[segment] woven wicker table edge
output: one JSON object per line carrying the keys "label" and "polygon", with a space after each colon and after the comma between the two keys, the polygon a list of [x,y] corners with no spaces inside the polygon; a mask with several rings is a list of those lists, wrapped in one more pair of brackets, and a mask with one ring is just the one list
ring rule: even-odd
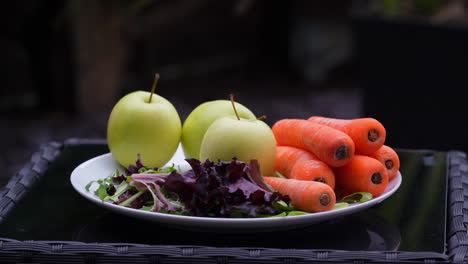
{"label": "woven wicker table edge", "polygon": [[460,151],[449,151],[448,154],[449,163],[448,172],[450,176],[448,180],[449,188],[448,198],[449,202],[448,209],[448,224],[449,222],[447,233],[447,251],[450,258],[453,263],[468,263],[468,235],[467,231],[468,223],[468,169],[467,154]]}
{"label": "woven wicker table edge", "polygon": [[54,161],[60,154],[64,144],[56,141],[51,141],[40,146],[37,152],[33,153],[29,161],[8,181],[6,185],[0,188],[0,224],[8,214],[34,184],[38,180],[40,179],[47,169],[50,163]]}
{"label": "woven wicker table edge", "polygon": [[115,258],[130,257],[134,262],[147,261],[152,257],[158,257],[162,260],[173,260],[179,258],[189,258],[193,260],[201,260],[212,259],[216,263],[228,263],[226,262],[219,262],[218,258],[222,257],[226,260],[248,261],[249,260],[268,261],[268,263],[288,263],[288,259],[295,261],[311,261],[341,263],[372,263],[376,262],[395,263],[451,263],[447,255],[431,252],[380,251],[356,251],[308,249],[251,248],[235,247],[228,248],[186,245],[158,245],[111,243],[85,243],[73,241],[19,241],[12,239],[0,238],[0,256],[11,253],[28,251],[30,257],[40,258],[40,254],[51,258],[65,255],[86,258],[90,255],[94,255],[97,261],[110,262]]}
{"label": "woven wicker table edge", "polygon": [[[468,247],[468,237],[467,233],[468,217],[468,167],[466,153],[458,151],[448,151],[449,195],[448,219],[450,224],[447,236],[447,255],[433,252],[377,251],[351,251],[308,249],[245,248],[229,248],[186,245],[160,245],[101,243],[85,243],[74,241],[23,241],[7,238],[0,238],[0,262],[7,260],[26,262],[54,260],[70,258],[88,263],[117,263],[120,258],[123,262],[126,258],[133,263],[159,263],[164,260],[187,259],[191,261],[179,263],[197,263],[193,260],[209,260],[213,263],[231,263],[230,260],[235,260],[239,263],[253,263],[248,260],[261,260],[270,263],[294,263],[298,261],[309,261],[343,263],[378,263],[382,262],[401,263],[467,263]],[[64,147],[85,144],[105,144],[106,140],[70,139],[63,142],[51,142],[41,145],[39,151],[33,154],[30,161],[0,190],[0,223],[34,184],[45,172],[49,164],[57,158]]]}
{"label": "woven wicker table edge", "polygon": [[29,161],[8,181],[6,185],[0,188],[0,224],[3,220],[19,201],[20,201],[30,188],[32,188],[35,182],[40,179],[47,169],[50,163],[52,163],[60,154],[63,148],[65,147],[81,145],[106,144],[106,140],[104,139],[70,138],[62,142],[52,141],[40,145],[39,150],[33,153]]}

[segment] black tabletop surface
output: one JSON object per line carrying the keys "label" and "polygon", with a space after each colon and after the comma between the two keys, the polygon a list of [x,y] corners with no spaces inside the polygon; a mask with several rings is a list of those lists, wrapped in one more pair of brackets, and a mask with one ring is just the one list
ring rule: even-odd
{"label": "black tabletop surface", "polygon": [[59,240],[87,242],[98,242],[135,243],[165,245],[192,245],[226,247],[257,247],[280,248],[387,251],[420,251],[444,253],[446,249],[447,177],[447,153],[427,150],[397,150],[401,160],[401,172],[403,180],[399,189],[389,198],[371,209],[302,228],[283,231],[255,233],[226,233],[199,231],[189,231],[132,218],[110,212],[84,199],[72,187],[69,180],[72,170],[81,163],[100,154],[107,153],[109,148],[104,144],[99,145],[82,145],[65,147],[60,155],[49,167],[45,174],[0,225],[0,237],[11,238],[19,240]]}

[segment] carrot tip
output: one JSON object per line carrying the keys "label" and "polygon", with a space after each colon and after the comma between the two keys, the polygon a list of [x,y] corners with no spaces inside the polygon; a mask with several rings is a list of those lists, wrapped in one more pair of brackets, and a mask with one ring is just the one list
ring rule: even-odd
{"label": "carrot tip", "polygon": [[345,146],[341,146],[336,150],[335,154],[335,158],[338,160],[342,160],[345,159],[349,157],[349,151],[347,147]]}
{"label": "carrot tip", "polygon": [[369,130],[368,135],[368,137],[369,141],[374,142],[378,140],[379,138],[379,134],[377,130],[373,129],[371,130]]}
{"label": "carrot tip", "polygon": [[326,206],[330,204],[331,199],[329,195],[330,194],[322,193],[319,198],[320,202],[320,203],[322,206]]}
{"label": "carrot tip", "polygon": [[372,183],[377,184],[381,184],[382,182],[382,175],[380,173],[376,172],[377,173],[372,174],[371,179]]}
{"label": "carrot tip", "polygon": [[386,160],[385,163],[386,168],[390,170],[391,169],[392,169],[394,165],[392,160]]}

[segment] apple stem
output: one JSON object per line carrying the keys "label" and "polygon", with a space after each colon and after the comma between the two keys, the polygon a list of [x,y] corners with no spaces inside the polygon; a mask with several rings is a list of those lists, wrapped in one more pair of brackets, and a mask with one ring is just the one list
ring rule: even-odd
{"label": "apple stem", "polygon": [[152,97],[154,93],[158,82],[160,78],[160,77],[159,73],[156,73],[155,76],[154,80],[150,94],[149,101],[149,103],[151,103]]}
{"label": "apple stem", "polygon": [[264,120],[268,117],[265,115],[263,115],[259,117],[258,116],[257,120]]}
{"label": "apple stem", "polygon": [[230,99],[233,109],[238,120],[240,120],[240,118],[235,106],[234,99],[234,95],[232,94],[230,94]]}

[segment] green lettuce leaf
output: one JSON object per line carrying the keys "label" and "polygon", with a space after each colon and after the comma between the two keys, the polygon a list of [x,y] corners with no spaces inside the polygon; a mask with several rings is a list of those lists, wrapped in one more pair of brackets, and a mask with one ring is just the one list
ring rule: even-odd
{"label": "green lettuce leaf", "polygon": [[349,206],[349,203],[345,202],[338,202],[340,203],[336,203],[333,208],[332,210],[335,210],[345,208]]}
{"label": "green lettuce leaf", "polygon": [[125,181],[124,181],[118,185],[117,186],[116,190],[114,194],[115,195],[109,196],[108,197],[107,193],[106,191],[106,196],[103,198],[100,199],[106,201],[108,200],[111,200],[115,202],[117,202],[120,195],[126,191],[133,186],[130,185],[130,184]]}
{"label": "green lettuce leaf", "polygon": [[371,193],[365,192],[357,192],[346,196],[342,198],[340,202],[351,203],[363,203],[368,201],[372,199],[373,197]]}
{"label": "green lettuce leaf", "polygon": [[287,177],[286,177],[280,173],[279,172],[275,172],[274,176],[280,178],[287,179]]}
{"label": "green lettuce leaf", "polygon": [[119,175],[119,171],[118,170],[109,176],[103,179],[101,179],[89,182],[85,187],[85,189],[88,193],[89,192],[92,185],[94,184],[98,184],[98,188],[93,192],[97,195],[98,195],[101,200],[103,200],[107,195],[108,197],[107,191],[109,187],[113,185],[112,179],[115,175]]}

